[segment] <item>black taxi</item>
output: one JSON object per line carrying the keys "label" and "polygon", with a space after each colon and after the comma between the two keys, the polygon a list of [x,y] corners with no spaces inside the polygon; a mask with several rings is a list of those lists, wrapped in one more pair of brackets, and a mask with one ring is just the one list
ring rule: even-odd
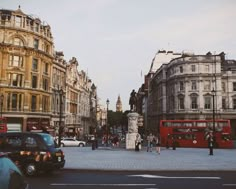
{"label": "black taxi", "polygon": [[15,132],[13,133],[0,133],[0,152],[4,152],[8,154],[8,156],[26,175],[31,176],[35,175],[40,172],[51,172],[55,170],[63,168],[65,164],[65,159],[63,151],[58,147],[53,138],[50,134],[44,133],[20,132]]}

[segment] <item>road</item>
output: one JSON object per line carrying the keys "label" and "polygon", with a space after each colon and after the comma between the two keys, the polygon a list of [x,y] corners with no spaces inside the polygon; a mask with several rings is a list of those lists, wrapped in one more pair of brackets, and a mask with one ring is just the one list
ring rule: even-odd
{"label": "road", "polygon": [[120,188],[125,189],[170,189],[168,188],[179,189],[187,188],[196,189],[202,188],[213,189],[231,189],[236,188],[236,181],[235,177],[236,173],[235,171],[177,171],[143,172],[129,171],[124,172],[102,171],[91,171],[69,170],[62,170],[51,174],[45,175],[40,175],[36,177],[27,177],[26,179],[32,189],[79,189],[116,189]]}

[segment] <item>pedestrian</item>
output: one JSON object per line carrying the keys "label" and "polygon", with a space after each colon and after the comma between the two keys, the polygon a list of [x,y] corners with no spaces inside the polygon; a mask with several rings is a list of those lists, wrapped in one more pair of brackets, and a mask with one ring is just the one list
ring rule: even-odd
{"label": "pedestrian", "polygon": [[147,152],[150,152],[148,151],[152,152],[153,144],[154,140],[153,142],[154,138],[154,135],[153,137],[152,133],[150,133],[147,138]]}
{"label": "pedestrian", "polygon": [[139,151],[140,149],[141,142],[141,138],[139,134],[136,135],[135,144],[135,151]]}
{"label": "pedestrian", "polygon": [[161,138],[159,134],[158,133],[155,139],[156,145],[156,150],[158,154],[160,154],[161,140]]}
{"label": "pedestrian", "polygon": [[210,132],[209,133],[207,136],[209,151],[209,155],[213,155],[213,147],[214,141],[213,134],[214,133]]}

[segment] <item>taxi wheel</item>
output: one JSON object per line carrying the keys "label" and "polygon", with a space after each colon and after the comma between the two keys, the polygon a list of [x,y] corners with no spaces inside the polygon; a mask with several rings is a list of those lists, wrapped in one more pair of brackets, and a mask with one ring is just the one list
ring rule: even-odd
{"label": "taxi wheel", "polygon": [[25,168],[25,172],[27,176],[32,176],[36,175],[37,169],[36,170],[36,165],[34,163],[30,163],[26,165]]}

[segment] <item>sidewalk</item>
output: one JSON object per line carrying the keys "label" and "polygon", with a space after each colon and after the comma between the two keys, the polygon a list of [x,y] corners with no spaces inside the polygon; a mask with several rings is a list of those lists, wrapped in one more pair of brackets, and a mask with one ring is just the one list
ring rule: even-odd
{"label": "sidewalk", "polygon": [[162,148],[160,155],[155,152],[155,150],[152,152],[146,152],[146,149],[143,148],[140,152],[136,152],[133,150],[127,150],[123,148],[100,147],[96,150],[92,150],[91,147],[63,147],[62,149],[65,154],[66,163],[64,168],[67,169],[94,170],[102,170],[125,171],[144,171],[184,170],[182,171],[191,170],[195,170],[199,171],[208,170],[217,170],[221,171],[225,170],[236,171],[236,149],[214,149],[214,155],[209,157],[209,149],[205,148],[178,148],[175,150],[170,149]]}

